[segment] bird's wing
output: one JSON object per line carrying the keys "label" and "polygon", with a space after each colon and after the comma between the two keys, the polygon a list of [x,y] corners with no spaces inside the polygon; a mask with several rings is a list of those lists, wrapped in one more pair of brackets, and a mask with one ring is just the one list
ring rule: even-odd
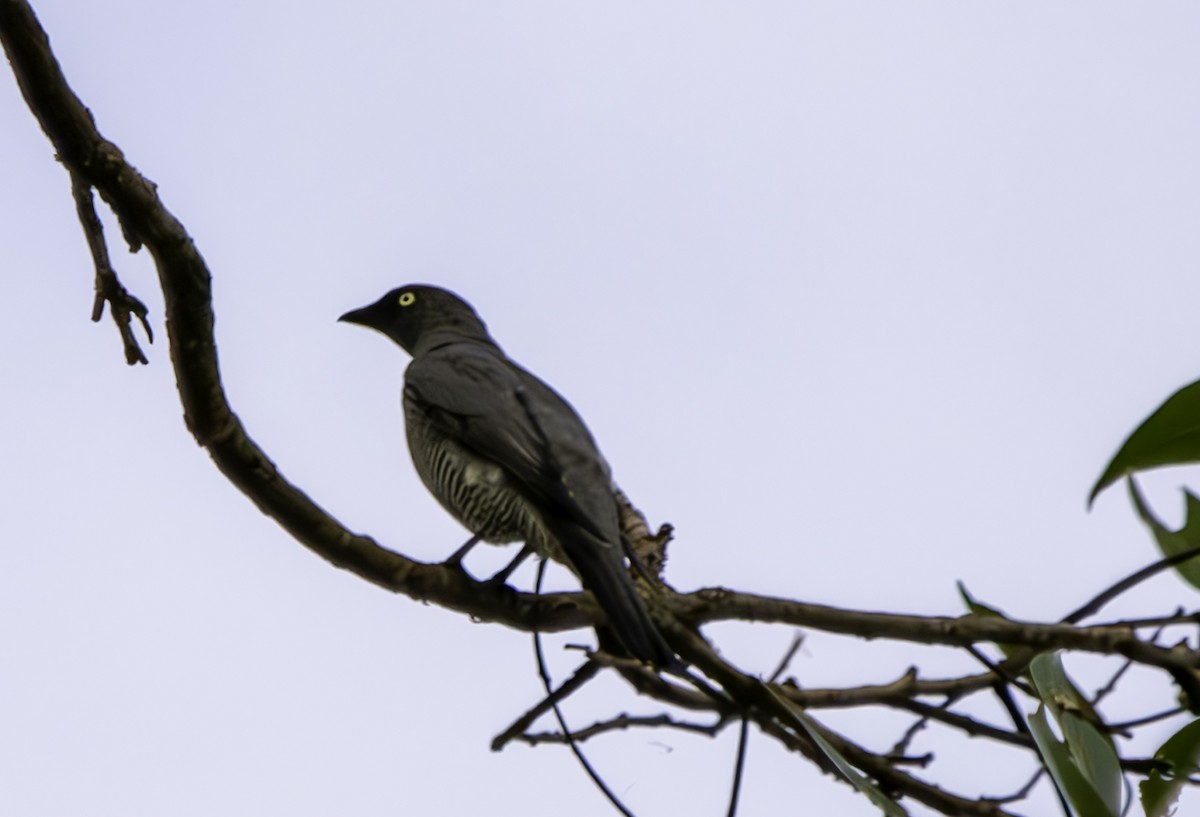
{"label": "bird's wing", "polygon": [[405,375],[405,393],[444,434],[506,469],[523,489],[540,504],[584,526],[604,541],[619,533],[619,522],[607,467],[583,421],[557,393],[493,349],[470,343],[455,343],[425,353],[411,363]]}

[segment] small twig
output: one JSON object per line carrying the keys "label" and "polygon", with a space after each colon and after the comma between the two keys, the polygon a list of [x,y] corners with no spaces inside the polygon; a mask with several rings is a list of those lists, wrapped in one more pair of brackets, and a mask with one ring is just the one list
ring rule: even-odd
{"label": "small twig", "polygon": [[606,654],[597,654],[592,658],[603,666],[613,666],[638,694],[688,710],[707,712],[713,711],[724,717],[728,717],[728,707],[714,707],[712,696],[705,692],[668,682],[661,676],[647,669],[644,665],[630,666],[628,661],[610,661],[610,656]]}
{"label": "small twig", "polygon": [[1045,772],[1044,767],[1038,766],[1031,778],[1014,794],[1001,797],[985,797],[981,799],[999,804],[1003,804],[1015,802],[1025,799],[1029,794]]}
{"label": "small twig", "polygon": [[[724,729],[729,719],[720,719],[711,724],[705,724],[677,720],[666,714],[651,716],[635,716],[624,713],[607,721],[597,722],[588,727],[571,731],[571,737],[578,742],[583,742],[593,737],[610,732],[642,727],[652,728],[667,727],[712,737]],[[547,744],[560,744],[566,742],[566,736],[559,732],[544,732],[540,733],[528,733],[517,736],[519,740],[530,745]]]}
{"label": "small twig", "polygon": [[787,668],[802,645],[804,638],[804,633],[797,633],[793,638],[788,648],[785,652],[776,668],[768,678],[767,683],[775,683],[782,674]]}
{"label": "small twig", "polygon": [[[610,803],[625,817],[635,817],[599,775],[578,746],[566,722],[558,703],[554,701],[550,705],[568,746],[585,772]],[[533,640],[539,673],[548,697],[552,695],[552,683],[545,661],[540,632],[535,630],[533,634]],[[547,560],[543,558],[539,564],[535,584],[535,592],[540,593],[545,573]]]}
{"label": "small twig", "polygon": [[737,807],[739,801],[741,786],[744,774],[748,737],[749,718],[743,716],[740,726],[733,781],[731,789],[729,805],[727,812],[727,817],[736,817]]}
{"label": "small twig", "polygon": [[1150,617],[1134,619],[1122,619],[1102,624],[1097,626],[1135,629],[1154,627],[1167,627],[1200,624],[1200,612],[1184,613],[1181,607],[1175,613],[1168,616]]}
{"label": "small twig", "polygon": [[593,661],[587,661],[568,679],[552,692],[516,720],[507,728],[493,739],[491,746],[492,751],[499,751],[512,740],[520,738],[536,719],[582,687],[596,675],[602,667],[600,663]]}
{"label": "small twig", "polygon": [[74,170],[69,168],[73,195],[79,220],[92,256],[95,269],[95,294],[91,318],[94,323],[102,318],[105,302],[110,304],[112,316],[122,339],[127,364],[147,364],[148,360],[134,336],[130,319],[131,315],[136,316],[147,334],[148,341],[153,344],[153,334],[147,318],[148,312],[147,307],[121,284],[112,266],[103,233],[103,227],[96,213],[91,186]]}
{"label": "small twig", "polygon": [[[890,757],[903,757],[907,752],[911,743],[919,733],[925,729],[929,721],[929,716],[923,715],[907,728],[901,737],[887,754]],[[911,704],[917,704],[917,701],[910,701],[900,705]]]}
{"label": "small twig", "polygon": [[1106,697],[1114,691],[1118,682],[1133,664],[1132,660],[1126,659],[1114,673],[1107,683],[1095,692],[1091,702],[1093,706],[1097,705]]}
{"label": "small twig", "polygon": [[1168,719],[1186,712],[1185,707],[1175,707],[1154,714],[1131,720],[1107,725],[1107,729],[1111,732],[1120,733],[1156,722]]}
{"label": "small twig", "polygon": [[1169,568],[1180,564],[1200,555],[1200,545],[1157,561],[1129,575],[1098,594],[1082,606],[1062,619],[1062,623],[1073,624],[1093,615],[1114,598],[1145,580]]}
{"label": "small twig", "polygon": [[913,766],[925,769],[934,759],[934,752],[928,752],[918,755],[910,755],[906,754],[894,756],[890,754],[886,756],[886,760],[896,766]]}
{"label": "small twig", "polygon": [[[1029,749],[1033,748],[1032,736],[1019,732],[1013,732],[949,710],[947,704],[933,705],[916,700],[893,702],[892,706],[920,715],[923,721],[933,720],[948,726],[955,727],[972,736],[983,737],[1014,746]],[[897,749],[903,745],[898,743]]]}
{"label": "small twig", "polygon": [[1124,771],[1143,776],[1147,776],[1154,772],[1162,774],[1171,773],[1172,765],[1166,761],[1154,758],[1119,758],[1120,768]]}
{"label": "small twig", "polygon": [[[969,645],[963,648],[991,672],[1004,682],[1013,686],[1030,696],[1037,698],[1036,694],[1028,684],[1016,676],[1004,665],[993,662],[976,647]],[[1022,670],[1027,665],[1028,661],[1023,661],[1018,664]],[[1003,664],[1010,664],[1013,659],[1007,659]]]}
{"label": "small twig", "polygon": [[[1133,664],[1132,659],[1126,659],[1114,673],[1105,685],[1099,688],[1094,694],[1091,702],[1093,707],[1098,706],[1101,701],[1116,689],[1116,685]],[[1150,643],[1157,643],[1167,625],[1163,624],[1156,628],[1150,639]],[[1106,725],[1106,728],[1112,733],[1122,734],[1125,730],[1119,725]],[[1131,724],[1137,722],[1131,721]]]}

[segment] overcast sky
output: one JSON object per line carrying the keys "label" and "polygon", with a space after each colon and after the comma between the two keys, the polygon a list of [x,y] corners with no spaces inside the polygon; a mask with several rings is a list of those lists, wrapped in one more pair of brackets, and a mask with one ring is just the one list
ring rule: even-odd
{"label": "overcast sky", "polygon": [[[1085,495],[1121,439],[1172,390],[1199,377],[1196,307],[1200,294],[1200,117],[1197,113],[1200,7],[1193,3],[671,2],[138,2],[134,0],[35,0],[72,86],[192,234],[213,272],[219,351],[233,408],[284,472],[344,523],[418,559],[442,559],[466,536],[419,485],[406,454],[398,397],[405,354],[381,337],[334,320],[402,282],[443,284],[472,301],[507,352],[561,390],[589,421],[622,485],[652,520],[676,525],[668,578],[682,590],[717,584],[843,606],[936,614],[961,613],[954,581],[1019,618],[1055,619],[1157,554],[1117,488],[1086,512]],[[493,755],[489,740],[541,696],[526,636],[392,596],[332,568],[293,542],[226,482],[185,432],[167,356],[160,295],[147,257],[125,255],[109,219],[115,262],[126,285],[149,304],[157,338],[148,367],[127,368],[112,324],[91,325],[92,270],[62,169],[8,77],[0,78],[0,250],[9,305],[0,324],[0,486],[6,526],[0,554],[0,813],[30,817],[473,814],[583,815],[612,813],[563,749],[514,747]],[[723,813],[735,741],[637,730],[588,744],[594,763],[640,816]],[[750,745],[743,814],[876,814],[862,798],[757,735]],[[805,687],[886,682],[914,662],[936,674],[974,669],[955,654],[810,635],[790,670]],[[1029,760],[960,741],[925,773],[969,793],[1006,794],[1024,782]],[[723,652],[749,672],[769,673],[794,634],[784,627],[712,627]],[[1112,612],[1148,616],[1195,604],[1196,594],[1172,575],[1132,594]],[[906,723],[886,713],[813,713],[879,751],[890,747]],[[610,682],[567,708],[576,725],[623,711],[659,711]],[[1106,711],[1115,720],[1170,705],[1174,692],[1155,675],[1133,674],[1137,690]],[[1180,470],[1145,480],[1164,516],[1178,519]],[[560,672],[577,660],[559,649],[578,634],[548,640]],[[1101,680],[1095,661],[1066,657],[1074,675]],[[944,733],[930,732],[913,750],[944,748]],[[472,564],[481,574],[508,554],[492,551]],[[1145,753],[1179,725],[1149,729]],[[1028,813],[1055,813],[1044,797]]]}

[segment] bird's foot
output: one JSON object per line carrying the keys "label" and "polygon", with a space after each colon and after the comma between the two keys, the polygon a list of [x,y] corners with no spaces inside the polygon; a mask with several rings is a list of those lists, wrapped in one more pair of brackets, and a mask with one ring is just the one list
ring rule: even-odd
{"label": "bird's foot", "polygon": [[535,549],[526,544],[511,562],[491,577],[485,581],[485,584],[492,585],[505,585],[511,575]]}
{"label": "bird's foot", "polygon": [[442,562],[442,566],[461,570],[463,569],[462,562],[467,555],[481,539],[479,535],[474,535],[463,545]]}

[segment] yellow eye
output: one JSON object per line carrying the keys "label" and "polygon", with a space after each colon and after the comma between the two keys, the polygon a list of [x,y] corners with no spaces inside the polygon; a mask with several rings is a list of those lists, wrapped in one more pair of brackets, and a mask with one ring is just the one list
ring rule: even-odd
{"label": "yellow eye", "polygon": [[410,292],[405,292],[399,295],[398,302],[401,307],[406,307],[412,305],[416,299],[415,293]]}

